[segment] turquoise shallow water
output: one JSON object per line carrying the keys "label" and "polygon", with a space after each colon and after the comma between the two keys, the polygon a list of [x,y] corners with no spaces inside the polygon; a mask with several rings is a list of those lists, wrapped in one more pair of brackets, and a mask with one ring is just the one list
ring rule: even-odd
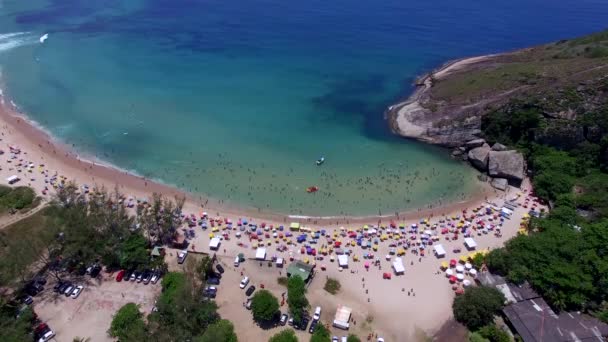
{"label": "turquoise shallow water", "polygon": [[[76,149],[142,175],[209,197],[233,203],[283,213],[305,215],[363,215],[387,213],[465,197],[476,189],[474,172],[435,148],[399,139],[389,133],[382,114],[387,105],[408,93],[413,76],[450,58],[510,49],[599,30],[608,16],[608,4],[598,0],[562,1],[517,0],[498,4],[444,1],[433,2],[345,0],[296,2],[275,0],[233,1],[115,0],[100,2],[80,0],[0,1],[0,62],[5,91],[29,116]],[[304,188],[315,184],[321,188],[317,194],[307,195]],[[328,162],[317,168],[313,162],[323,154]],[[49,32],[47,43],[39,44],[38,37]],[[547,18],[537,21],[537,13],[545,13]]]}

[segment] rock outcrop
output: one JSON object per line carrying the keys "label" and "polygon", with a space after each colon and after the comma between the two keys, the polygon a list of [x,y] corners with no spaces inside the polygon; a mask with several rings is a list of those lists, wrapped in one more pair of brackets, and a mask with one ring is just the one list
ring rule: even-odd
{"label": "rock outcrop", "polygon": [[495,151],[505,151],[509,149],[504,145],[501,144],[497,142],[492,146],[492,150]]}
{"label": "rock outcrop", "polygon": [[513,181],[520,182],[524,179],[524,159],[522,154],[516,151],[490,151],[488,154],[488,173],[491,177],[498,178],[505,178]]}
{"label": "rock outcrop", "polygon": [[476,168],[481,171],[487,171],[488,167],[489,154],[491,150],[488,146],[482,146],[471,149],[468,153],[468,159],[472,165]]}
{"label": "rock outcrop", "polygon": [[508,180],[504,178],[495,178],[490,182],[491,186],[499,190],[505,191],[508,185]]}

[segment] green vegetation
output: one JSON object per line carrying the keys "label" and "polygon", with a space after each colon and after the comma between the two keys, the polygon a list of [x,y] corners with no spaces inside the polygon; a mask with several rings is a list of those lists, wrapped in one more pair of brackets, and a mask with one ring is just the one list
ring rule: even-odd
{"label": "green vegetation", "polygon": [[336,294],[340,291],[341,287],[341,285],[339,281],[333,278],[327,278],[326,282],[324,286],[324,290],[331,294],[335,295]]}
{"label": "green vegetation", "polygon": [[482,132],[490,142],[499,141],[517,148],[525,154],[532,177],[535,194],[550,204],[552,208],[549,215],[540,219],[532,219],[529,226],[530,235],[513,238],[503,248],[492,251],[486,258],[486,263],[491,271],[504,276],[516,283],[527,281],[557,310],[585,310],[602,318],[608,296],[608,254],[605,247],[608,243],[608,109],[608,81],[601,79],[594,79],[576,87],[557,88],[553,91],[513,101],[487,115],[482,122]]}
{"label": "green vegetation", "polygon": [[298,340],[293,329],[285,329],[280,332],[272,336],[269,340],[269,342],[298,342]]}
{"label": "green vegetation", "polygon": [[31,341],[32,337],[30,334],[32,330],[32,326],[34,323],[34,314],[30,308],[26,308],[17,316],[19,307],[10,303],[0,306],[0,341],[14,342]]}
{"label": "green vegetation", "polygon": [[479,335],[491,342],[510,342],[511,340],[509,335],[504,331],[500,329],[495,325],[487,325],[478,330]]}
{"label": "green vegetation", "polygon": [[299,322],[302,318],[303,310],[307,309],[309,305],[307,298],[305,297],[306,289],[304,280],[298,276],[294,276],[289,278],[288,287],[288,297],[287,301],[294,321]]}
{"label": "green vegetation", "polygon": [[278,277],[277,280],[278,284],[283,286],[287,287],[289,279],[286,277]]}
{"label": "green vegetation", "polygon": [[133,303],[128,303],[121,307],[114,316],[108,333],[111,336],[117,338],[121,341],[140,341],[145,340],[147,332],[146,333],[146,328],[142,313],[139,311],[139,307]]}
{"label": "green vegetation", "polygon": [[502,293],[495,288],[485,287],[468,287],[463,295],[455,298],[452,307],[455,319],[473,331],[478,329],[493,322],[493,318],[499,311],[503,307],[505,299]]}
{"label": "green vegetation", "polygon": [[279,312],[279,304],[278,300],[272,293],[267,290],[260,290],[253,296],[251,304],[251,310],[255,321],[260,322],[267,323],[271,321],[276,317]]}
{"label": "green vegetation", "polygon": [[36,206],[39,202],[39,200],[36,196],[35,192],[32,188],[23,186],[13,188],[8,186],[0,185],[0,212],[8,210],[27,210],[32,208]]}
{"label": "green vegetation", "polygon": [[347,338],[347,342],[361,342],[361,339],[355,335],[351,334],[349,334]]}
{"label": "green vegetation", "polygon": [[331,342],[331,338],[330,333],[324,325],[320,322],[319,322],[315,328],[315,329],[311,337],[310,342]]}
{"label": "green vegetation", "polygon": [[234,325],[230,321],[222,319],[208,326],[207,330],[205,331],[201,337],[195,340],[197,342],[238,342],[237,336],[234,331]]}

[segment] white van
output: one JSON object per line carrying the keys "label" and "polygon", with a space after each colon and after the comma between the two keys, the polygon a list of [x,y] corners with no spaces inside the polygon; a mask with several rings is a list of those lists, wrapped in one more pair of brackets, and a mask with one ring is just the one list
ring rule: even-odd
{"label": "white van", "polygon": [[237,257],[239,256],[235,257],[234,264],[235,267],[238,267],[240,263],[239,257]]}

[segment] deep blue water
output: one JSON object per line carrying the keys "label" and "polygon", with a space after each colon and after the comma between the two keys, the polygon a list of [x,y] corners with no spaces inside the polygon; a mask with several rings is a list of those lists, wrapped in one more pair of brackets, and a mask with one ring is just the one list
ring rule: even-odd
{"label": "deep blue water", "polygon": [[[30,117],[76,149],[135,172],[218,200],[285,213],[316,215],[385,213],[465,197],[476,188],[474,172],[434,148],[392,137],[383,118],[384,108],[409,93],[414,76],[453,58],[508,50],[589,33],[605,28],[608,17],[608,1],[592,0],[430,1],[384,0],[289,1],[179,0],[5,0],[0,2],[0,62],[5,91]],[[305,194],[305,187],[317,184],[321,190],[316,195]],[[313,164],[321,154],[328,160],[321,168]],[[41,45],[37,38],[49,32],[49,39]]]}

